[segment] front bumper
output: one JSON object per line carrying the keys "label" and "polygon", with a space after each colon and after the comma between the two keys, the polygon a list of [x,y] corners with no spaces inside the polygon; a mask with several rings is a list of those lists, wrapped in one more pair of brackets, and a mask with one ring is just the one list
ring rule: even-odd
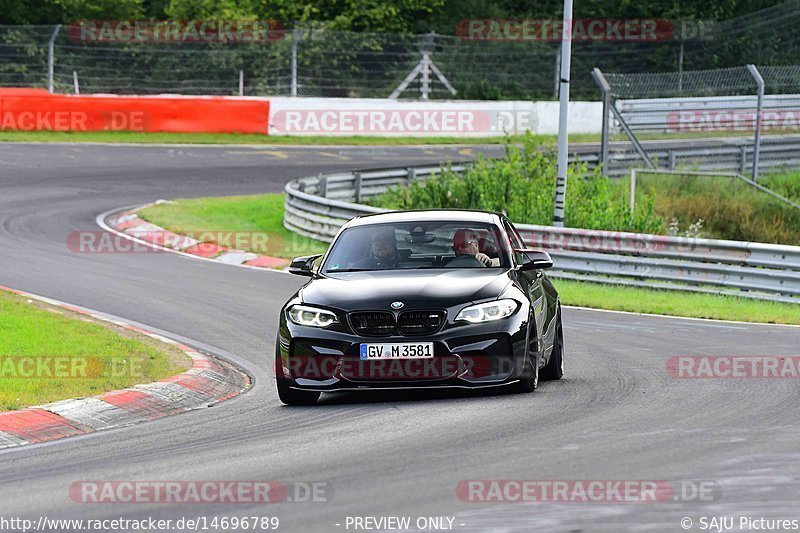
{"label": "front bumper", "polygon": [[[322,328],[302,327],[282,319],[279,336],[279,356],[276,371],[287,380],[292,388],[317,391],[443,387],[472,388],[503,385],[517,381],[524,367],[527,339],[527,321],[518,314],[494,323],[467,325],[446,324],[445,328],[436,334],[421,336],[366,337]],[[432,341],[434,357],[422,359],[388,359],[361,361],[360,356],[360,343],[412,343]]]}

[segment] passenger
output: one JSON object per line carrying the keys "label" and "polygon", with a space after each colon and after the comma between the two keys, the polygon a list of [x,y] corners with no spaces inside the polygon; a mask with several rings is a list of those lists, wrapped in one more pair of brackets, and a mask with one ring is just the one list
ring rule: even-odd
{"label": "passenger", "polygon": [[457,230],[453,237],[453,243],[452,247],[456,256],[447,263],[447,267],[475,266],[493,266],[493,261],[489,256],[479,251],[479,237],[475,231],[466,228]]}
{"label": "passenger", "polygon": [[370,252],[367,258],[353,265],[354,268],[373,269],[382,269],[397,268],[401,257],[398,251],[394,228],[393,227],[376,229],[370,237]]}

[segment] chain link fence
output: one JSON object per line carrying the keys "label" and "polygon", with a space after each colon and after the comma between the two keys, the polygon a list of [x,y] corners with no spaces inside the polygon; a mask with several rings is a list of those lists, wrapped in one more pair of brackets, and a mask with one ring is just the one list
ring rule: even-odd
{"label": "chain link fence", "polygon": [[48,75],[48,42],[54,31],[55,26],[0,26],[0,87],[46,87]]}
{"label": "chain link fence", "polygon": [[[311,29],[288,30],[283,37],[266,43],[141,43],[76,43],[65,28],[57,33],[53,49],[53,83],[55,92],[75,93],[75,77],[81,93],[234,95],[240,93],[240,76],[243,80],[241,93],[250,96],[283,96],[388,98],[427,53],[456,91],[455,96],[438,80],[432,79],[428,98],[503,99],[554,99],[557,89],[558,43],[472,42],[454,36],[373,34]],[[48,43],[56,27],[0,27],[0,86],[48,87]],[[592,100],[597,95],[588,72],[594,65],[614,65],[620,52],[612,44],[574,52],[573,96]],[[409,84],[400,97],[420,98],[423,81],[418,77]]]}
{"label": "chain link fence", "polygon": [[796,30],[800,24],[800,0],[791,0],[736,18],[717,22],[709,29],[708,40],[687,42],[684,47],[683,67],[689,70],[705,70],[737,66],[745,62],[762,65],[780,65],[796,63],[800,50],[800,33]]}
{"label": "chain link fence", "polygon": [[[760,160],[760,152],[766,150],[767,166],[797,166],[796,148],[800,143],[800,85],[800,65],[770,66],[763,67],[752,65],[706,70],[660,73],[604,73],[596,68],[594,76],[603,95],[604,117],[601,153],[605,172],[612,172],[621,159],[620,152],[637,152],[643,164],[651,168],[685,168],[700,164],[710,153],[725,154],[725,168],[757,178],[759,169],[766,161]],[[785,156],[788,148],[792,153],[785,157],[771,157],[776,150]],[[611,145],[608,141],[616,137],[621,140]],[[704,147],[686,151],[693,144]],[[641,143],[644,138],[660,142]],[[770,135],[775,142],[767,142]],[[718,143],[712,150],[710,143]]]}

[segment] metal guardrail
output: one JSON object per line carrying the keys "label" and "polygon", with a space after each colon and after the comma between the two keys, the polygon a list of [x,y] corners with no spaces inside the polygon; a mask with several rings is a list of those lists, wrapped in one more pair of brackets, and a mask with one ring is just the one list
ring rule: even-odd
{"label": "metal guardrail", "polygon": [[[655,143],[645,143],[648,156],[654,163],[655,168],[674,170],[681,168],[689,168],[700,171],[724,171],[748,174],[752,168],[754,156],[754,146],[751,138],[732,137],[724,142],[716,141],[712,143],[699,139],[694,143],[688,142],[669,146],[666,141],[664,148]],[[760,149],[759,170],[763,173],[800,167],[800,136],[771,136],[762,138]],[[621,176],[627,174],[632,167],[642,167],[643,161],[642,157],[634,151],[613,151],[613,144],[607,166],[607,173],[611,176]],[[593,161],[596,165],[597,158],[588,159],[590,168]]]}
{"label": "metal guardrail", "polygon": [[[549,251],[556,262],[550,276],[557,278],[718,294],[727,294],[766,300],[800,303],[800,246],[793,246],[580,229],[516,224],[527,246]],[[380,208],[354,203],[385,192],[389,187],[437,175],[441,170],[440,166],[426,166],[331,173],[295,179],[286,185],[284,226],[291,231],[329,243],[344,223],[356,216],[387,211]],[[451,165],[452,170],[463,172],[467,163]]]}

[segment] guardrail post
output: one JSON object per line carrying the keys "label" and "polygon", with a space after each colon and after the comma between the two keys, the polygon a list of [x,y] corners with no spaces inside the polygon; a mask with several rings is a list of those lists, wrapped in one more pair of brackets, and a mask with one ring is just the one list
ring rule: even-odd
{"label": "guardrail post", "polygon": [[676,168],[676,155],[674,151],[673,150],[669,150],[668,155],[668,164],[669,170],[675,170]]}
{"label": "guardrail post", "polygon": [[356,203],[360,203],[362,194],[362,176],[360,172],[354,172],[354,198]]}
{"label": "guardrail post", "polygon": [[320,197],[327,198],[327,190],[328,180],[327,176],[322,173],[319,173],[318,178],[318,193]]}
{"label": "guardrail post", "polygon": [[408,167],[407,170],[407,180],[408,184],[412,183],[416,178],[416,168],[412,167]]}
{"label": "guardrail post", "polygon": [[745,174],[746,162],[747,159],[746,154],[746,146],[742,145],[740,146],[739,161],[739,174]]}

